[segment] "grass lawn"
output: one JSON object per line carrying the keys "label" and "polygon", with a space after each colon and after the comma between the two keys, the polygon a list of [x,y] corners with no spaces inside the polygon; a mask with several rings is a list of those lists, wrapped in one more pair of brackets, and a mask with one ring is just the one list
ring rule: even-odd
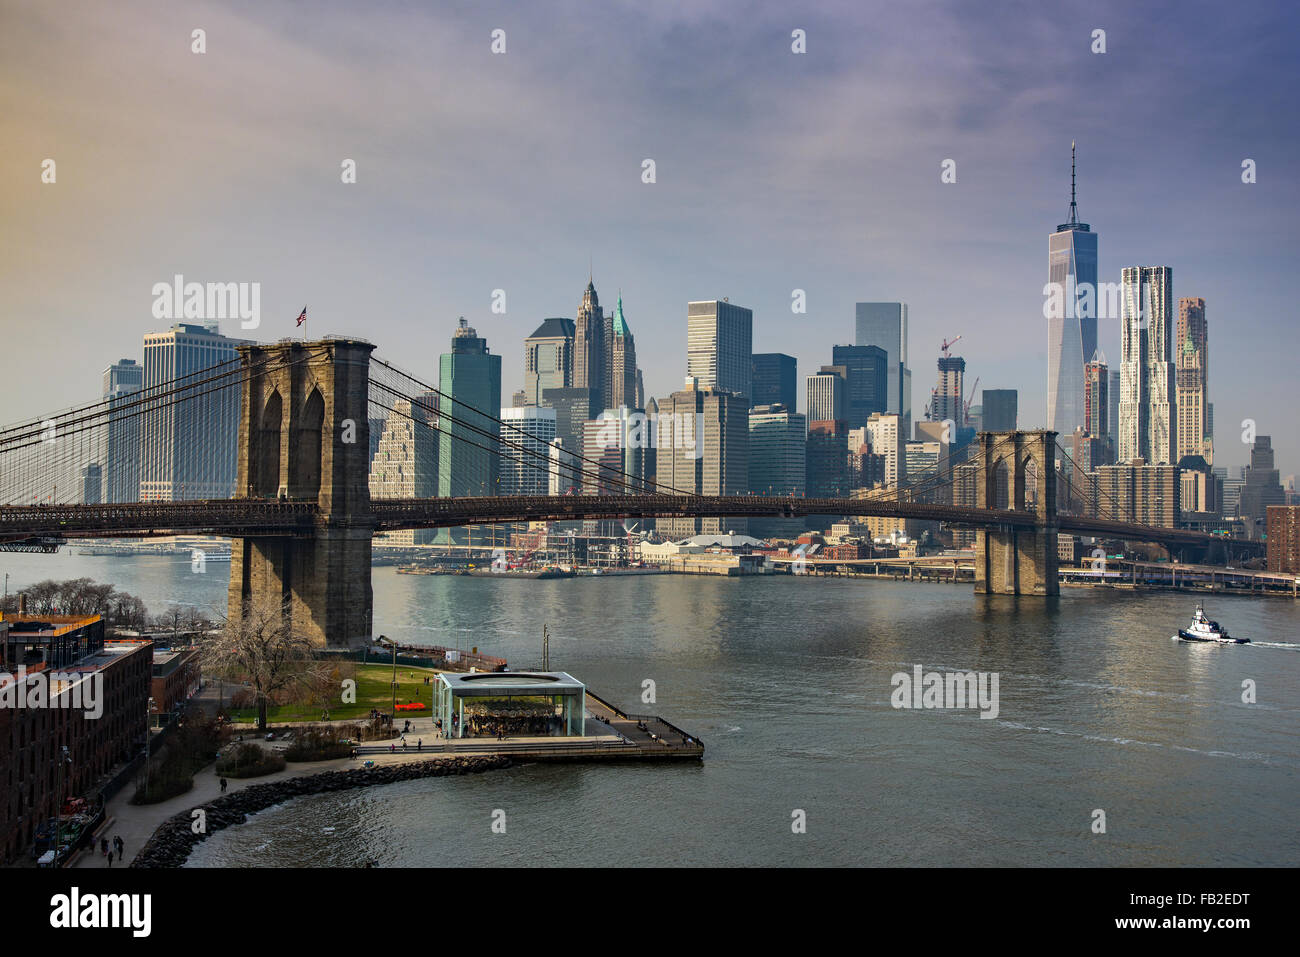
{"label": "grass lawn", "polygon": [[[365,663],[356,663],[356,703],[347,705],[338,699],[313,704],[301,703],[268,707],[268,723],[315,722],[321,720],[323,707],[328,707],[330,720],[367,719],[372,708],[385,712],[392,711],[392,664]],[[396,700],[400,704],[422,702],[427,706],[423,711],[400,711],[394,716],[398,719],[428,716],[432,710],[433,683],[425,684],[423,678],[441,673],[438,669],[404,666],[399,664],[397,668],[398,687]],[[228,710],[232,721],[254,723],[257,719],[256,708]]]}

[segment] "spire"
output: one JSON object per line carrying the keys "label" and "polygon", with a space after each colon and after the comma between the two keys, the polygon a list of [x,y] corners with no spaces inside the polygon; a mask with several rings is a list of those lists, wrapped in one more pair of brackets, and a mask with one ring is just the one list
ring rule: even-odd
{"label": "spire", "polygon": [[1076,144],[1072,139],[1071,150],[1071,192],[1070,215],[1069,224],[1074,225],[1078,224],[1077,215],[1076,188],[1076,164],[1075,160]]}
{"label": "spire", "polygon": [[617,306],[614,314],[612,318],[612,325],[613,333],[618,336],[627,336],[629,332],[625,318],[623,314],[621,295],[621,289],[617,301]]}

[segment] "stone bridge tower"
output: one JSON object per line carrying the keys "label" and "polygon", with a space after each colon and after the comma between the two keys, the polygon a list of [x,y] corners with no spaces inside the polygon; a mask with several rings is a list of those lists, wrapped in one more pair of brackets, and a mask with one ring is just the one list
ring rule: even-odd
{"label": "stone bridge tower", "polygon": [[319,506],[320,519],[296,535],[233,539],[228,614],[235,618],[248,600],[286,601],[293,627],[322,646],[347,647],[370,639],[372,631],[371,540],[368,481],[369,435],[367,412],[370,354],[374,345],[358,340],[331,340],[239,346],[241,361],[246,377],[241,406],[236,494],[237,498],[307,500]]}
{"label": "stone bridge tower", "polygon": [[979,529],[976,536],[975,593],[1059,595],[1057,536],[1056,474],[1055,469],[1057,432],[1045,431],[979,432],[976,456],[980,466],[975,502],[978,507],[1035,512],[1039,521],[1033,528],[1008,525]]}

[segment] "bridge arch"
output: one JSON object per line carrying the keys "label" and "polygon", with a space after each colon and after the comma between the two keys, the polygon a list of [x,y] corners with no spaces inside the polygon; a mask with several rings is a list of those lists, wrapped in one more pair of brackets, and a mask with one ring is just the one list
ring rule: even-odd
{"label": "bridge arch", "polygon": [[324,397],[318,387],[313,386],[303,404],[297,419],[297,427],[294,431],[294,453],[292,457],[291,495],[296,498],[313,499],[319,497],[323,471],[322,453],[325,412]]}
{"label": "bridge arch", "polygon": [[275,497],[280,484],[281,467],[281,435],[283,415],[283,400],[278,389],[273,388],[259,412],[255,435],[257,449],[252,464],[251,486],[253,495],[260,497]]}

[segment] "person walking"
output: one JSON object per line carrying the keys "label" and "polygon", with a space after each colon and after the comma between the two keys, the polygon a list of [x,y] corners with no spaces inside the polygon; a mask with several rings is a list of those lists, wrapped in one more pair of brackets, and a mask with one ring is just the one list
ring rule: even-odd
{"label": "person walking", "polygon": [[220,780],[220,792],[224,794],[227,790],[228,784],[227,778],[223,777]]}
{"label": "person walking", "polygon": [[120,835],[116,835],[113,842],[118,854],[118,860],[121,861],[124,853],[124,843]]}

